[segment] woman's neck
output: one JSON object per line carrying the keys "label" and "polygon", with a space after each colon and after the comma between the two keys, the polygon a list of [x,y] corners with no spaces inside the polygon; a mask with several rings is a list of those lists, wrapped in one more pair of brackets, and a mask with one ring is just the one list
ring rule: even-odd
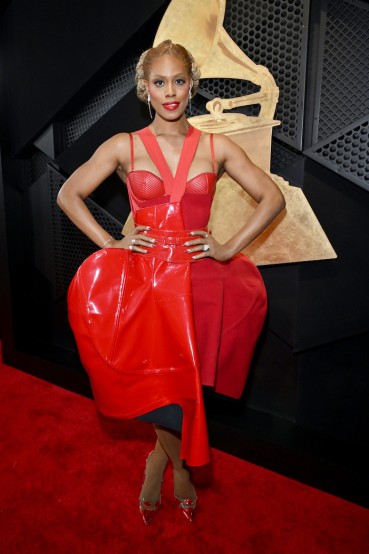
{"label": "woman's neck", "polygon": [[186,118],[184,113],[178,120],[172,121],[167,121],[156,115],[153,121],[149,126],[151,130],[156,136],[163,135],[186,135],[189,127],[189,123]]}

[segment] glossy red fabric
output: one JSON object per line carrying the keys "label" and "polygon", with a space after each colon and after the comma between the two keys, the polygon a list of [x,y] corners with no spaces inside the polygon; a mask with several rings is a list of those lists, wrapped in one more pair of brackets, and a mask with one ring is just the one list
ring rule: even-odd
{"label": "glossy red fabric", "polygon": [[[217,392],[237,399],[241,397],[246,381],[253,353],[265,319],[267,305],[266,292],[259,270],[246,256],[239,254],[226,263],[217,262],[211,258],[205,258],[199,263],[191,264],[191,276],[194,317],[202,383],[213,388]],[[185,228],[190,229],[199,228],[206,225],[210,215],[211,201],[208,194],[197,195],[186,193],[181,201],[182,215]]]}
{"label": "glossy red fabric", "polygon": [[201,384],[212,386],[219,392],[238,398],[242,392],[252,352],[264,319],[266,304],[264,287],[258,269],[242,255],[223,264],[209,258],[194,263],[184,244],[191,229],[206,228],[216,181],[216,173],[202,173],[187,182],[187,176],[201,133],[190,126],[186,137],[176,175],[172,175],[155,138],[147,128],[138,133],[163,179],[148,171],[131,170],[127,182],[135,225],[150,225],[149,235],[156,238],[156,246],[145,255],[118,249],[101,249],[82,264],[71,284],[68,297],[70,323],[74,331],[83,364],[89,374],[97,406],[105,415],[128,418],[137,417],[157,408],[175,403],[181,406],[183,413],[181,457],[190,465],[203,465],[210,460]]}
{"label": "glossy red fabric", "polygon": [[182,407],[183,415],[181,456],[191,465],[201,465],[209,462],[209,452],[194,329],[193,325],[189,263],[169,263],[159,258],[149,258],[119,249],[103,249],[93,255],[80,268],[70,287],[68,300],[70,322],[75,334],[82,362],[89,375],[95,399],[99,410],[106,415],[114,417],[133,418],[165,405],[175,403]]}

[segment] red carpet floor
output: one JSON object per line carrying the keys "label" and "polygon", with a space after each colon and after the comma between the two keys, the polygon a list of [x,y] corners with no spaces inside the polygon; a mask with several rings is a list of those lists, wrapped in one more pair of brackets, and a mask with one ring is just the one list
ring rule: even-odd
{"label": "red carpet floor", "polygon": [[167,472],[163,488],[163,504],[153,523],[146,527],[142,523],[137,506],[145,459],[155,437],[149,425],[141,422],[112,422],[97,416],[93,402],[9,367],[0,365],[0,553],[5,554],[118,554],[126,553],[235,554],[318,554],[322,553],[367,554],[369,550],[369,510],[347,502],[213,449],[213,466],[197,470],[195,477],[199,496],[199,506],[194,523],[188,523],[173,502],[171,472]]}

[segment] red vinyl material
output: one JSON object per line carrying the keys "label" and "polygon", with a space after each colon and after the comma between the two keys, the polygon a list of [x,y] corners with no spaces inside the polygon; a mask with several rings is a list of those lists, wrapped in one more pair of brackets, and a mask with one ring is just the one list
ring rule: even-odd
{"label": "red vinyl material", "polygon": [[[76,338],[82,362],[90,377],[96,403],[101,412],[109,416],[125,418],[137,417],[157,408],[175,403],[181,406],[183,414],[181,456],[190,465],[204,465],[210,460],[201,383],[214,387],[216,391],[235,397],[241,396],[253,350],[264,320],[266,307],[265,291],[258,269],[241,254],[225,264],[208,258],[194,262],[183,245],[192,229],[206,229],[216,180],[216,173],[203,173],[187,182],[187,176],[201,133],[190,126],[185,140],[176,176],[171,174],[155,137],[148,129],[137,132],[164,180],[149,172],[131,170],[127,182],[135,224],[151,226],[148,234],[156,239],[156,245],[147,255],[120,249],[103,249],[90,256],[80,267],[70,286],[68,300],[70,322]],[[161,196],[150,198],[149,186],[155,181],[156,192],[162,182]],[[196,183],[195,191],[186,185]]]}

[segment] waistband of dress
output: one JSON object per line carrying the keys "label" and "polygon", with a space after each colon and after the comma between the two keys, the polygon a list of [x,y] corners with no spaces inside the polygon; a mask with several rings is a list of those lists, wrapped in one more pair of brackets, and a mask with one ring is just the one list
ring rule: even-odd
{"label": "waistband of dress", "polygon": [[[177,230],[169,230],[151,229],[140,234],[145,234],[151,237],[156,239],[161,244],[167,244],[180,245],[189,240],[196,238],[196,235],[190,235],[190,233],[194,231],[190,229],[184,230],[183,229]],[[197,230],[209,232],[206,227],[195,229]]]}
{"label": "waistband of dress", "polygon": [[[184,245],[185,242],[195,239],[197,235],[190,235],[191,229],[185,230],[169,230],[152,229],[142,232],[156,240],[155,245],[152,249],[148,248],[148,252],[141,255],[151,258],[157,258],[169,262],[174,263],[193,262],[198,261],[191,258],[196,254],[185,252],[189,247]],[[195,230],[200,230],[208,232],[206,228],[200,228]]]}

